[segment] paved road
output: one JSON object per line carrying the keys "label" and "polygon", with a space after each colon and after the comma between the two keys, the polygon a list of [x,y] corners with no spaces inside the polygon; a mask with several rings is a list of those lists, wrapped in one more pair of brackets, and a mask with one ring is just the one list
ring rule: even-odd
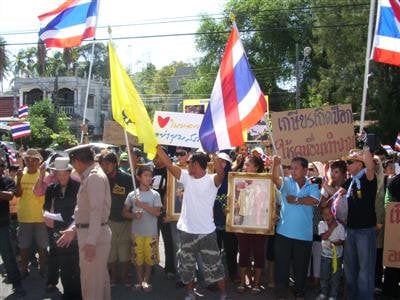
{"label": "paved road", "polygon": [[[112,299],[123,300],[128,299],[167,300],[184,299],[185,292],[183,288],[176,288],[175,281],[166,279],[163,272],[164,258],[163,251],[160,251],[160,265],[155,268],[152,279],[153,289],[153,293],[135,292],[121,285],[118,285],[112,289]],[[28,300],[51,299],[57,300],[61,299],[61,293],[45,294],[45,279],[41,278],[36,270],[33,270],[30,275],[23,282],[24,286],[27,291],[27,296],[22,299]],[[263,299],[273,299],[273,290],[268,289],[256,296],[252,295],[248,292],[240,295],[235,292],[233,284],[229,283],[228,286],[228,293],[232,300],[241,299],[252,299],[256,300]],[[12,294],[11,285],[3,283],[3,279],[0,274],[0,299],[12,300],[19,299]],[[203,295],[199,299],[209,300],[219,299],[217,292],[212,292],[202,288],[199,292]],[[315,299],[316,295],[316,291],[309,289],[306,299]],[[163,249],[162,241],[160,241],[160,249]],[[60,291],[62,291],[62,287],[60,283],[58,286]]]}

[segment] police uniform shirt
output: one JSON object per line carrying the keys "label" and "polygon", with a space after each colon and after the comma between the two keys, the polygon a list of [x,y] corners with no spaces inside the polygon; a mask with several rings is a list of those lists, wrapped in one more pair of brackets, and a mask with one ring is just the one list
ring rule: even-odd
{"label": "police uniform shirt", "polygon": [[100,233],[102,224],[107,223],[110,213],[111,201],[110,186],[106,175],[98,165],[93,164],[93,165],[87,168],[81,175],[81,186],[78,193],[77,200],[77,205],[75,209],[75,218],[76,224],[89,224],[86,243],[87,244],[95,245]]}

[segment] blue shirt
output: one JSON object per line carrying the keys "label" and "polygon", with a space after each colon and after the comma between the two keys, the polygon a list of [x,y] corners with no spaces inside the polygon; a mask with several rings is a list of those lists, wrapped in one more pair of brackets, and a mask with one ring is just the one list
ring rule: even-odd
{"label": "blue shirt", "polygon": [[298,198],[309,197],[315,198],[319,203],[320,192],[317,184],[312,184],[308,179],[302,188],[300,188],[296,181],[291,177],[284,177],[280,191],[281,193],[281,202],[280,219],[277,226],[276,232],[279,234],[289,238],[307,241],[313,241],[313,206],[307,205],[292,204],[288,203],[286,197],[289,196],[293,196]]}

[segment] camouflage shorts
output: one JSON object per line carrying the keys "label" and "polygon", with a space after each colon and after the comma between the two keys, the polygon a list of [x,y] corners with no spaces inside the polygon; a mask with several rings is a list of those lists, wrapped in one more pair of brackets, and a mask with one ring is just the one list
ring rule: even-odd
{"label": "camouflage shorts", "polygon": [[214,232],[206,235],[202,234],[191,234],[180,231],[181,246],[177,253],[178,261],[178,269],[183,283],[187,284],[194,280],[196,268],[196,254],[200,254],[202,259],[204,274],[204,279],[206,283],[212,283],[220,280],[224,278],[224,270],[221,259],[221,254],[217,244],[216,233]]}

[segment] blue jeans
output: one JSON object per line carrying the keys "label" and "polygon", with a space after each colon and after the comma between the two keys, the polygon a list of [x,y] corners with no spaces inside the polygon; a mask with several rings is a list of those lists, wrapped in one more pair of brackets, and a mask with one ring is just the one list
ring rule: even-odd
{"label": "blue jeans", "polygon": [[337,271],[333,274],[332,262],[332,258],[322,257],[321,258],[320,280],[321,288],[321,293],[327,297],[332,297],[336,299],[338,295],[339,286],[342,275],[342,257],[337,258]]}
{"label": "blue jeans", "polygon": [[2,226],[0,229],[0,252],[7,275],[8,279],[14,287],[21,285],[21,276],[17,265],[15,256],[12,247],[10,237],[9,226]]}
{"label": "blue jeans", "polygon": [[376,232],[375,228],[357,229],[353,229],[347,228],[347,235],[344,248],[344,266],[346,282],[348,294],[348,299],[352,299],[373,300],[373,298],[375,279],[376,242]]}

